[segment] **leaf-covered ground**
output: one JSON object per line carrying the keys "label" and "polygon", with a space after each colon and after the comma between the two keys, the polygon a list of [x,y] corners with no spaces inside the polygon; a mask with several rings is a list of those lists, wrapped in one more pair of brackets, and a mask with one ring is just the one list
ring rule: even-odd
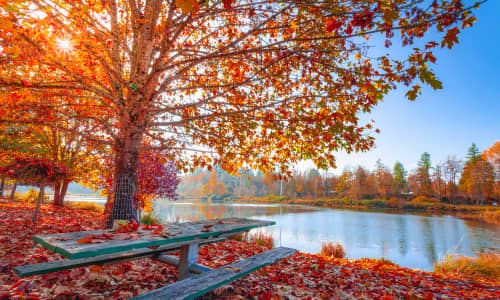
{"label": "leaf-covered ground", "polygon": [[[313,255],[299,253],[291,257],[217,289],[209,294],[207,298],[220,299],[300,299],[304,298],[321,299],[344,299],[348,298],[367,299],[384,299],[485,298],[500,299],[500,283],[490,282],[474,282],[417,271],[371,260],[356,260],[334,259]],[[21,265],[62,259],[63,257],[38,246],[33,242],[29,220],[34,206],[21,203],[0,202],[0,299],[125,299],[168,284],[176,281],[177,275],[174,267],[147,259],[141,259],[125,263],[103,266],[84,267],[42,275],[20,278],[12,273],[12,268]],[[43,205],[38,233],[50,233],[89,230],[101,228],[104,222],[101,214],[66,208],[55,209],[48,205]],[[267,249],[260,246],[231,240],[206,246],[200,248],[199,263],[212,267],[218,267],[256,254]]]}

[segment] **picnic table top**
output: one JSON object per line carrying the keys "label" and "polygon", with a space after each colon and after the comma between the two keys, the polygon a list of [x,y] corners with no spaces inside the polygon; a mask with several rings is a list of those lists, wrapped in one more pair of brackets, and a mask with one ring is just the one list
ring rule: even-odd
{"label": "picnic table top", "polygon": [[243,232],[255,228],[273,225],[276,222],[239,218],[228,218],[217,220],[206,220],[190,222],[162,224],[161,230],[158,230],[159,227],[149,230],[142,228],[136,231],[121,233],[116,233],[111,230],[85,231],[77,232],[43,235],[35,235],[33,239],[37,243],[52,251],[71,259],[90,257],[105,254],[119,252],[137,248],[151,247],[185,241],[187,245],[191,240],[215,237],[223,234]]}

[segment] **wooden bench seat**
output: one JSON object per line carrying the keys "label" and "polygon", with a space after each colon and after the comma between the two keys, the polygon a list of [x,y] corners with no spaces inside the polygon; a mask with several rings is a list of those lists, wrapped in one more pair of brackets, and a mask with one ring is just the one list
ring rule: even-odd
{"label": "wooden bench seat", "polygon": [[197,275],[158,289],[136,297],[132,298],[133,300],[156,299],[191,299],[204,294],[216,288],[233,281],[266,266],[270,265],[295,253],[295,249],[280,247],[275,249],[264,252],[233,264],[209,271]]}

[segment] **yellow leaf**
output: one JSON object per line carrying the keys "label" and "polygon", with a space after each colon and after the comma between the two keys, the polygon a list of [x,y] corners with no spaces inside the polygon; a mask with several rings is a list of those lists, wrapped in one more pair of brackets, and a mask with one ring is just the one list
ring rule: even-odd
{"label": "yellow leaf", "polygon": [[197,0],[176,0],[176,6],[182,9],[182,13],[186,14],[191,12],[193,11],[197,11],[198,9],[198,5]]}

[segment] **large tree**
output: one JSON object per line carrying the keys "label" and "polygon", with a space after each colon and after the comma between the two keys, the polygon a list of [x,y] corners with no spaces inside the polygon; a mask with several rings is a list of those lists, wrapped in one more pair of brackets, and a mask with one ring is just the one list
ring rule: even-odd
{"label": "large tree", "polygon": [[465,165],[460,179],[459,186],[462,190],[467,192],[472,201],[479,205],[483,205],[485,200],[487,200],[494,194],[495,176],[494,166],[480,156],[474,161],[470,161]]}
{"label": "large tree", "polygon": [[[227,170],[237,170],[244,166],[286,174],[293,164],[303,159],[311,159],[320,167],[335,166],[333,151],[342,150],[349,152],[367,150],[373,145],[372,124],[359,121],[358,113],[368,111],[399,83],[408,87],[407,96],[412,100],[420,94],[421,84],[442,88],[429,66],[436,61],[432,51],[438,46],[451,48],[458,40],[456,34],[476,21],[465,1],[352,0],[348,1],[262,0],[101,0],[19,0],[12,2],[0,1],[0,40],[2,51],[0,58],[0,114],[2,121],[43,123],[57,126],[58,120],[67,118],[92,120],[101,127],[86,138],[113,146],[115,155],[113,219],[134,218],[133,195],[137,188],[137,167],[143,139],[147,136],[156,141],[152,147],[168,149],[179,165],[192,167],[219,164]],[[400,41],[408,49],[404,58],[370,52],[368,44],[382,42],[389,48],[393,41]],[[73,112],[58,113],[53,121],[40,118],[49,110],[59,110],[52,102],[56,98]],[[429,35],[435,28],[439,34]],[[26,114],[15,107],[30,111]]]}

